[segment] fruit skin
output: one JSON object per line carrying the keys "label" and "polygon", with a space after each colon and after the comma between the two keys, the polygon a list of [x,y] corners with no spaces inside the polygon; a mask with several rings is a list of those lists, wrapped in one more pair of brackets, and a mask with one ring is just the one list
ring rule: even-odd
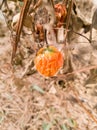
{"label": "fruit skin", "polygon": [[38,72],[46,77],[50,77],[55,75],[60,68],[61,66],[62,68],[63,62],[63,56],[59,50],[55,47],[54,46],[50,46],[48,47],[44,47],[39,50],[36,57],[34,62],[35,64],[35,66]]}

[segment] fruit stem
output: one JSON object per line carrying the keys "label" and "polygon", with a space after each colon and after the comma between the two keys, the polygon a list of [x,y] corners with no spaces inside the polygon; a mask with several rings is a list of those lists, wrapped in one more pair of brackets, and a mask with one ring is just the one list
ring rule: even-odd
{"label": "fruit stem", "polygon": [[47,49],[49,46],[47,39],[47,30],[45,28],[45,38]]}

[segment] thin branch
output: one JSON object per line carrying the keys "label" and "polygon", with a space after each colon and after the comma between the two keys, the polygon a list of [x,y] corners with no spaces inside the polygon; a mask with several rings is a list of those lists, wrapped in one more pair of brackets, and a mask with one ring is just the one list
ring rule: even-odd
{"label": "thin branch", "polygon": [[29,14],[36,10],[42,3],[42,0],[38,0],[38,1],[34,6],[30,8],[29,13]]}
{"label": "thin branch", "polygon": [[91,23],[90,32],[90,43],[92,43],[92,25]]}
{"label": "thin branch", "polygon": [[91,39],[88,38],[82,34],[79,33],[72,30],[74,33],[79,35],[83,37],[89,41],[89,43],[91,43]]}
{"label": "thin branch", "polygon": [[49,47],[49,45],[47,39],[47,30],[45,28],[45,36],[46,46]]}
{"label": "thin branch", "polygon": [[69,82],[70,89],[71,88],[72,89],[74,94],[76,97],[76,99],[78,103],[85,111],[90,118],[97,124],[97,120],[90,111],[86,108],[84,104],[80,101],[78,92],[77,91],[74,86],[71,86]]}
{"label": "thin branch", "polygon": [[5,4],[6,0],[3,0],[0,6],[0,10],[4,4]]}
{"label": "thin branch", "polygon": [[9,11],[8,3],[7,5],[7,0],[3,0],[0,6],[0,10],[4,4],[5,4],[5,5]]}
{"label": "thin branch", "polygon": [[68,0],[63,0],[63,2],[66,6],[68,4]]}
{"label": "thin branch", "polygon": [[54,1],[53,0],[49,0],[51,1],[51,6],[52,4],[53,9],[55,9],[54,6]]}
{"label": "thin branch", "polygon": [[2,14],[4,18],[6,24],[11,33],[12,33],[12,28],[8,22],[7,20],[8,18],[2,11]]}
{"label": "thin branch", "polygon": [[16,31],[16,35],[17,36],[13,37],[12,44],[13,46],[12,57],[11,61],[13,65],[13,60],[15,56],[17,49],[18,43],[20,40],[20,36],[23,26],[24,21],[27,15],[29,8],[31,4],[32,0],[25,0],[24,3],[24,4],[21,10],[20,16],[17,27]]}
{"label": "thin branch", "polygon": [[66,25],[65,37],[65,41],[66,43],[67,32],[68,34],[68,29],[70,21],[71,14],[73,5],[73,0],[71,0],[70,3],[67,16]]}
{"label": "thin branch", "polygon": [[[83,37],[87,40],[88,40],[89,43],[91,43],[91,40],[82,34],[74,31],[72,28],[72,30],[68,29],[67,32],[71,31],[74,32],[74,33],[79,35]],[[60,28],[53,28],[57,30]],[[66,30],[65,28],[64,30]]]}
{"label": "thin branch", "polygon": [[56,76],[53,76],[52,79],[54,78],[55,79],[67,79],[68,77],[77,73],[80,73],[88,71],[88,70],[97,69],[97,65],[93,65],[95,66],[89,66],[76,70],[73,71],[69,73],[64,74],[60,74]]}

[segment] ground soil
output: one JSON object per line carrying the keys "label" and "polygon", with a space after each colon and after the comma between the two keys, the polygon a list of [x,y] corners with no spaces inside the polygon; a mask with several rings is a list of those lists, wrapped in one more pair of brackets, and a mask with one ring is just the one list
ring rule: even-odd
{"label": "ground soil", "polygon": [[[11,59],[12,47],[11,43],[10,32],[7,26],[1,22],[0,25],[0,130],[97,130],[97,70],[96,72],[97,64],[97,52],[96,47],[97,49],[96,37],[97,39],[96,33],[97,33],[95,29],[93,29],[93,39],[95,41],[92,46],[89,42],[79,35],[78,40],[74,39],[73,44],[73,49],[71,49],[71,60],[73,71],[71,74],[63,74],[65,68],[62,68],[56,77],[46,78],[39,74],[35,69],[33,64],[30,64],[32,58],[32,63],[35,56],[35,52],[29,53],[25,45],[21,47],[24,55],[22,62],[20,56],[19,58],[17,54],[17,61],[13,67],[11,64]],[[91,0],[88,4],[86,0],[79,4],[79,0],[77,4],[79,8],[91,23],[92,12],[90,10],[90,6],[92,11],[92,7]],[[89,37],[89,32],[85,34],[85,36]],[[21,37],[22,42],[26,41]],[[83,31],[81,29],[81,34]],[[29,44],[26,45],[29,46]],[[34,44],[31,45],[34,46]]]}

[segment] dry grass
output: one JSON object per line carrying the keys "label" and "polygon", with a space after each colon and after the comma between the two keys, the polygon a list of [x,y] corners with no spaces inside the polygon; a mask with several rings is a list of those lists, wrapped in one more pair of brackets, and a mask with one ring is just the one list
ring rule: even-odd
{"label": "dry grass", "polygon": [[[94,75],[93,69],[96,70],[97,61],[95,49],[91,47],[89,43],[84,44],[85,41],[82,38],[78,38],[81,42],[84,41],[83,43],[78,43],[80,44],[76,46],[72,52],[72,56],[71,57],[72,61],[72,65],[74,72],[67,74],[68,75],[61,74],[56,77],[46,79],[40,75],[36,72],[31,75],[26,75],[23,77],[21,77],[25,69],[25,65],[24,66],[16,65],[13,69],[10,63],[11,53],[11,46],[9,43],[10,39],[9,32],[5,29],[6,32],[4,37],[0,37],[0,130],[97,130],[97,88],[96,71]],[[80,53],[79,58],[74,57],[75,53],[78,57]],[[84,55],[80,52],[84,49]],[[27,61],[22,63],[27,64]],[[94,35],[96,35],[95,31],[94,29]],[[26,56],[24,57],[28,60]],[[62,73],[64,71],[63,67]],[[91,74],[90,72],[91,69]]]}

